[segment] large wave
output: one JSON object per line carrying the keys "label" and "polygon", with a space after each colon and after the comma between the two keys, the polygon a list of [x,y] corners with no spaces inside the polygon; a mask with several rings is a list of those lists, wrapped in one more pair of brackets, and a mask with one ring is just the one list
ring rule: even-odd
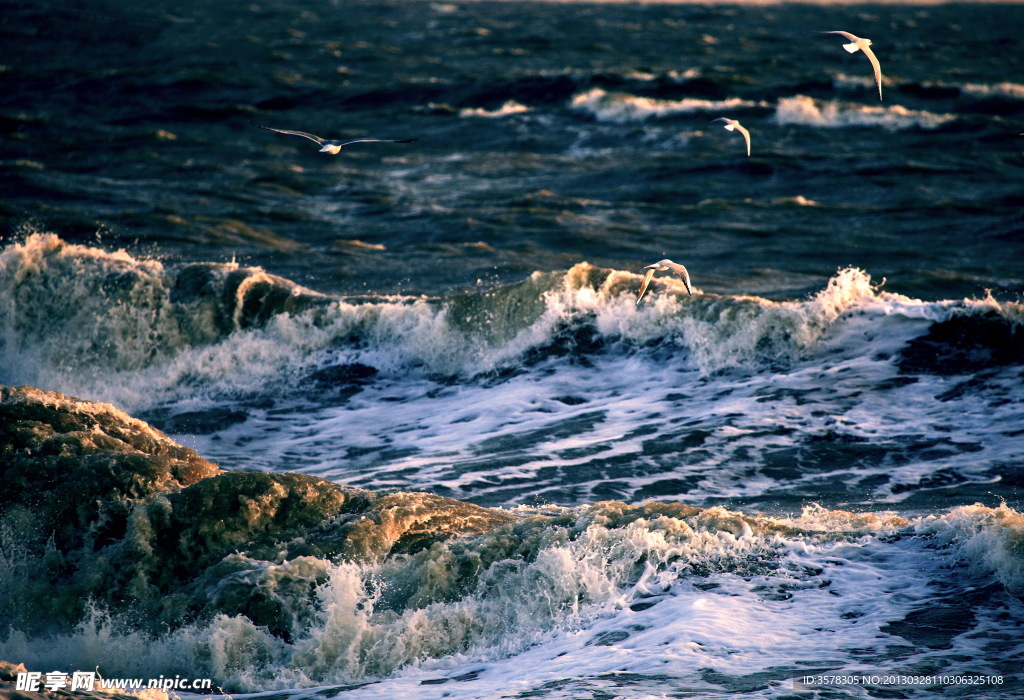
{"label": "large wave", "polygon": [[[752,616],[776,621],[782,654],[801,658],[816,651],[806,645],[811,625],[834,628],[880,652],[906,631],[900,618],[915,614],[915,601],[930,596],[931,578],[967,559],[975,570],[973,582],[1020,595],[1021,515],[1008,507],[969,506],[909,521],[891,513],[854,513],[809,505],[799,517],[750,516],[722,508],[651,502],[634,506],[612,501],[577,507],[487,509],[423,493],[378,493],[346,488],[309,475],[224,472],[114,408],[33,389],[2,389],[0,400],[7,474],[20,488],[7,490],[0,501],[0,592],[19,603],[0,639],[0,656],[47,668],[100,669],[107,677],[206,676],[225,689],[249,691],[378,680],[406,671],[494,661],[592,630],[575,659],[578,664],[595,650],[621,643],[661,620],[654,636],[693,635],[705,641],[690,648],[708,663],[716,656],[706,644],[726,644]],[[74,482],[78,500],[40,488],[57,473]],[[637,650],[643,656],[663,654],[665,647],[650,639]],[[732,623],[708,616],[720,603]],[[771,664],[775,657],[747,649],[747,656]],[[74,525],[50,534],[52,524]],[[780,605],[798,596],[799,606]]]}
{"label": "large wave", "polygon": [[823,290],[805,300],[775,301],[753,296],[687,295],[681,283],[668,276],[655,278],[651,292],[638,307],[634,301],[640,275],[581,263],[562,273],[535,273],[520,283],[484,291],[458,292],[439,299],[381,298],[359,302],[323,296],[259,269],[227,264],[170,264],[63,242],[53,234],[35,234],[0,251],[0,382],[31,384],[118,403],[138,411],[176,392],[247,393],[256,386],[292,388],[319,371],[359,364],[385,374],[414,371],[437,378],[456,377],[465,380],[570,355],[651,352],[670,347],[676,360],[707,374],[731,367],[773,366],[810,356],[855,313],[938,322],[961,316],[988,318],[1008,329],[1021,321],[1021,305],[989,299],[925,303],[877,288],[865,272],[851,268],[838,271]]}

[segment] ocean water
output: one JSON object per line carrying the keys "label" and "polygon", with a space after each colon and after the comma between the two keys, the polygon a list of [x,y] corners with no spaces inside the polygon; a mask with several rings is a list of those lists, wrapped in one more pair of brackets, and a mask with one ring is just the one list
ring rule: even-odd
{"label": "ocean water", "polygon": [[[151,609],[96,595],[44,619],[22,611],[0,630],[0,658],[49,670],[102,670],[111,677],[202,676],[235,695],[279,698],[1018,697],[1024,694],[1024,263],[1024,7],[1017,5],[736,5],[490,2],[267,2],[222,7],[188,0],[128,10],[116,3],[3,2],[0,57],[0,381],[112,404],[229,471],[295,472],[375,493],[420,492],[491,509],[500,525],[387,556],[276,553],[245,544],[196,580],[139,594]],[[50,560],[34,558],[7,526],[0,566],[4,610],[36,596],[19,582]],[[367,144],[323,155],[311,141],[255,128],[253,123],[336,138],[418,138],[411,144]],[[865,56],[844,52],[836,28],[871,38],[885,77],[881,102]],[[933,683],[806,685],[800,679],[818,674],[935,677]],[[644,266],[666,257],[688,266],[694,294],[665,272],[636,303]],[[251,588],[290,614],[275,627],[233,598]],[[749,159],[740,136],[710,121],[736,117],[751,131]],[[173,621],[140,610],[173,610],[182,597],[203,602]],[[82,585],[100,555],[78,552]]]}

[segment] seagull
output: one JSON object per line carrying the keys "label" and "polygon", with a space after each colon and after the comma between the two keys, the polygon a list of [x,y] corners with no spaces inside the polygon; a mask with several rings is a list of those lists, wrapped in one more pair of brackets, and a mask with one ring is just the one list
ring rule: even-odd
{"label": "seagull", "polygon": [[663,259],[655,263],[644,267],[647,271],[642,282],[636,304],[637,306],[644,295],[653,276],[656,271],[663,271],[670,270],[678,275],[683,282],[689,294],[692,294],[690,279],[687,271],[685,267],[668,259]]}
{"label": "seagull", "polygon": [[362,143],[409,143],[419,140],[415,138],[411,139],[390,140],[382,139],[358,139],[345,142],[338,142],[330,141],[309,133],[300,131],[275,129],[250,122],[252,124],[260,128],[288,135],[294,135],[303,137],[312,140],[322,147],[319,151],[336,155],[340,152],[342,148],[350,145]]}
{"label": "seagull", "polygon": [[830,34],[837,34],[842,36],[852,43],[842,45],[844,49],[851,54],[859,50],[863,51],[869,60],[873,68],[876,82],[878,87],[879,99],[882,100],[882,76],[879,62],[873,51],[869,48],[872,44],[871,39],[860,38],[848,32],[842,31],[827,31],[821,33]]}
{"label": "seagull", "polygon": [[725,122],[724,129],[731,131],[736,130],[742,134],[746,143],[747,155],[750,156],[751,148],[751,144],[749,131],[741,125],[739,121],[737,120],[722,117],[711,121],[714,122],[721,121]]}

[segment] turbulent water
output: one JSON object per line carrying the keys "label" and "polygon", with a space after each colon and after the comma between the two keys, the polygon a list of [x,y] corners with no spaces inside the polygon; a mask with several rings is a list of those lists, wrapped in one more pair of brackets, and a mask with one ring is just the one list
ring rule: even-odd
{"label": "turbulent water", "polygon": [[[383,551],[318,546],[339,515],[326,507],[279,551],[237,533],[237,548],[190,578],[154,579],[153,546],[118,545],[118,566],[135,578],[104,594],[105,549],[27,529],[20,510],[3,514],[0,601],[4,610],[51,595],[21,584],[27,573],[72,587],[45,615],[20,612],[0,632],[0,657],[41,667],[143,677],[180,674],[212,678],[227,691],[334,697],[831,697],[1008,697],[1024,694],[1024,500],[1024,53],[1022,5],[737,5],[319,1],[250,4],[150,3],[131,12],[114,3],[5,2],[0,44],[0,381],[113,404],[226,470],[314,476],[385,499],[395,491],[435,513],[483,506],[489,526],[462,532],[440,516],[423,546]],[[818,673],[986,677],[985,685],[806,688],[793,680]],[[116,541],[144,541],[185,498],[167,485],[133,506]],[[417,138],[416,143],[354,145],[331,157],[309,140],[258,129],[251,123],[339,138]],[[885,77],[881,102],[865,56],[844,52],[837,28],[871,38]],[[689,267],[694,289],[663,272],[637,305],[643,266],[667,256]],[[738,118],[752,133],[749,159],[741,137],[712,118]]]}

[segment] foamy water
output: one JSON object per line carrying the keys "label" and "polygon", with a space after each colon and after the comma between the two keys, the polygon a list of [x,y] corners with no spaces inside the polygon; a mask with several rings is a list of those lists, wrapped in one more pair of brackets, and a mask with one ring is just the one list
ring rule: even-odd
{"label": "foamy water", "polygon": [[[901,621],[934,605],[963,608],[965,598],[979,600],[958,631],[1016,636],[1007,615],[1021,615],[1021,601],[986,584],[991,574],[1014,585],[1020,571],[1005,548],[979,548],[978,540],[1004,543],[1019,540],[1020,515],[1009,509],[961,508],[944,515],[912,521],[814,508],[791,518],[757,519],[717,508],[693,515],[608,505],[569,510],[514,511],[525,546],[536,549],[531,561],[499,560],[480,578],[475,592],[450,603],[442,599],[446,581],[429,572],[467,547],[488,548],[487,540],[456,544],[383,564],[352,565],[300,560],[270,565],[261,578],[277,586],[309,567],[322,569],[328,579],[316,589],[317,610],[287,645],[241,618],[223,616],[152,639],[119,632],[116,622],[94,612],[73,634],[53,639],[43,650],[16,633],[0,646],[0,652],[41,665],[101,663],[112,675],[199,674],[240,691],[371,682],[349,692],[358,697],[474,697],[551,687],[554,698],[611,688],[623,697],[646,697],[649,693],[688,689],[721,698],[741,690],[750,697],[771,697],[813,674],[911,673],[924,662],[937,674],[1006,675],[1020,644],[1005,646],[1003,655],[983,655],[970,634],[943,633],[923,644]],[[391,612],[384,580],[413,594],[404,613]],[[963,594],[956,599],[942,596],[954,580]],[[941,655],[928,648],[954,647]]]}

